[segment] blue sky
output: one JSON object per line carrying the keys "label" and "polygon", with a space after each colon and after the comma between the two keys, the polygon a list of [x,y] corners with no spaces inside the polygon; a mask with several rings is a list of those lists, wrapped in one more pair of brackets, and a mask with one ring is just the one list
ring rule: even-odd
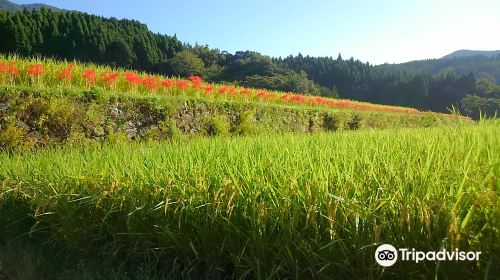
{"label": "blue sky", "polygon": [[161,1],[157,0],[90,1],[86,0],[13,0],[18,4],[39,2],[67,9],[77,10],[108,17],[136,19],[146,24],[154,32],[171,35],[175,33],[181,42],[207,44],[211,47],[232,52],[239,50],[251,50],[275,57],[301,53],[304,55],[336,57],[340,52],[344,58],[352,57],[374,64],[411,61],[416,59],[439,58],[453,51],[461,49],[500,50],[500,0],[455,1],[449,0],[353,0],[349,1],[331,0],[257,0],[249,1],[214,0],[210,1],[194,0]]}

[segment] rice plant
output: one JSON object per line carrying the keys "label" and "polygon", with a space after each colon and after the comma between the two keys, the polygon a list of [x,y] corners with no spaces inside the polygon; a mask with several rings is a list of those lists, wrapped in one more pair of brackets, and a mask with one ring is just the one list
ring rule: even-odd
{"label": "rice plant", "polygon": [[[440,279],[491,278],[500,274],[500,125],[495,120],[482,123],[434,128],[286,135],[199,139],[188,142],[130,143],[70,148],[43,149],[21,154],[0,153],[0,226],[5,245],[19,238],[34,238],[43,244],[109,259],[118,257],[127,267],[144,259],[153,259],[158,273],[175,271],[176,278],[297,279],[436,278]],[[473,262],[397,262],[393,267],[383,268],[376,263],[373,255],[377,246],[383,243],[426,251],[444,249],[482,251],[481,260]]]}

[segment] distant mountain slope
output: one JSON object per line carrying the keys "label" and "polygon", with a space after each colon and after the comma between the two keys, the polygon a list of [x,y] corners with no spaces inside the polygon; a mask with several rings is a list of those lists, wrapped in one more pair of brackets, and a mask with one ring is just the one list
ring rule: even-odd
{"label": "distant mountain slope", "polygon": [[500,55],[500,50],[490,51],[467,50],[459,50],[454,52],[443,57],[441,58],[443,59],[447,59],[461,57],[481,56],[494,57],[498,55]]}
{"label": "distant mountain slope", "polygon": [[495,82],[498,85],[500,85],[500,51],[471,51],[464,50],[460,51],[457,51],[440,59],[434,59],[406,62],[408,63],[394,64],[382,64],[375,67],[394,72],[399,71],[406,71],[412,73],[419,73],[424,72],[436,75],[449,70],[454,72],[458,75],[464,75],[472,72],[478,78],[485,78]]}
{"label": "distant mountain slope", "polygon": [[38,3],[30,4],[19,5],[6,0],[0,0],[0,10],[3,10],[11,12],[21,11],[24,9],[32,10],[35,9],[47,8],[52,10],[55,11],[64,11],[63,9],[59,9],[59,8],[48,5]]}

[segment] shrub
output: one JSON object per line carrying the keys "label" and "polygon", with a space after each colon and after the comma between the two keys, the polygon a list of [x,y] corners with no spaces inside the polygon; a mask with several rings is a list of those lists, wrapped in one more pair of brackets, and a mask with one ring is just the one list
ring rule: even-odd
{"label": "shrub", "polygon": [[237,119],[236,128],[235,127],[235,132],[240,135],[250,135],[255,134],[258,132],[258,128],[255,119],[254,121],[254,116],[253,112],[249,111],[245,111],[241,112]]}
{"label": "shrub", "polygon": [[345,129],[348,130],[356,130],[360,128],[361,126],[361,122],[362,118],[359,115],[355,114],[354,114],[351,119],[346,122],[344,126]]}
{"label": "shrub", "polygon": [[327,113],[325,113],[323,117],[323,128],[327,131],[334,131],[338,130],[339,126],[338,119],[334,116]]}
{"label": "shrub", "polygon": [[24,143],[23,139],[25,134],[26,134],[26,130],[23,128],[11,123],[0,125],[0,148],[7,150],[10,150],[20,146],[24,146],[28,143]]}
{"label": "shrub", "polygon": [[159,130],[161,131],[164,136],[165,134],[165,138],[172,139],[177,139],[180,137],[181,133],[179,129],[175,120],[176,119],[171,119],[167,121],[160,121],[158,125]]}
{"label": "shrub", "polygon": [[214,115],[216,116],[209,117],[207,121],[206,122],[206,131],[207,135],[214,136],[221,136],[228,135],[230,130],[230,124],[226,118],[222,115]]}

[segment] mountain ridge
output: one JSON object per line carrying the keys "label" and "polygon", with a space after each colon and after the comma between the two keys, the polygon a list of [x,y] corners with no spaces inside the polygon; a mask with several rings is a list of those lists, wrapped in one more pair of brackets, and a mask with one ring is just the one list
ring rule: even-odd
{"label": "mountain ridge", "polygon": [[50,9],[54,11],[67,11],[63,9],[62,9],[52,6],[40,3],[24,4],[16,4],[7,0],[0,0],[0,10],[3,10],[11,12],[21,11],[25,9],[30,10],[40,10],[38,9],[45,8]]}
{"label": "mountain ridge", "polygon": [[391,72],[403,71],[415,74],[425,72],[435,76],[447,72],[452,72],[457,75],[462,75],[472,73],[479,79],[480,78],[486,79],[500,85],[500,51],[463,50],[458,50],[447,55],[441,58],[417,60],[401,63],[375,65],[375,67],[381,69]]}
{"label": "mountain ridge", "polygon": [[481,56],[494,57],[498,55],[500,55],[500,50],[493,50],[489,51],[481,50],[472,50],[462,49],[453,52],[440,58],[441,59],[447,59],[461,57]]}

